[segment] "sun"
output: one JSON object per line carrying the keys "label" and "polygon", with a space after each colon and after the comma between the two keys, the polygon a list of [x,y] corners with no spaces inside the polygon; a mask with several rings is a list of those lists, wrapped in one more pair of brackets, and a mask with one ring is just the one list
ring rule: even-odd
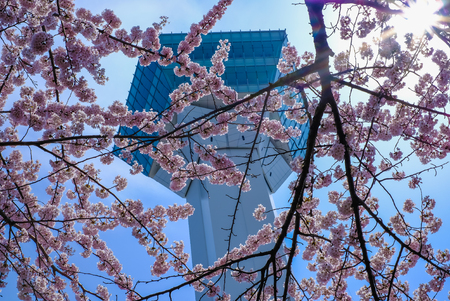
{"label": "sun", "polygon": [[418,0],[414,1],[409,1],[409,7],[403,8],[403,13],[397,17],[394,26],[396,32],[403,35],[407,33],[412,33],[418,35],[420,35],[426,32],[430,32],[433,26],[436,26],[441,20],[442,16],[439,15],[438,12],[443,6],[443,2],[440,0]]}

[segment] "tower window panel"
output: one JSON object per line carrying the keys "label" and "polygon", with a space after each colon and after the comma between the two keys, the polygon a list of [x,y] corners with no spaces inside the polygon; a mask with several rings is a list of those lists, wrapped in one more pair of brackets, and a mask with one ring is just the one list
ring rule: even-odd
{"label": "tower window panel", "polygon": [[172,83],[172,86],[175,82],[175,75],[173,74],[166,74],[166,77],[168,81]]}
{"label": "tower window panel", "polygon": [[[274,54],[273,50],[272,49],[268,49],[264,48],[264,57],[267,58],[273,58]],[[268,64],[270,64],[269,62]],[[267,64],[267,61],[266,62]]]}
{"label": "tower window panel", "polygon": [[259,85],[253,82],[250,82],[249,80],[248,90],[251,92],[257,92],[259,89]]}
{"label": "tower window panel", "polygon": [[158,77],[155,76],[152,80],[153,85],[157,86],[157,85],[159,81]]}
{"label": "tower window panel", "polygon": [[264,63],[264,58],[260,57],[259,58],[255,58],[255,64],[258,65],[263,65]]}
{"label": "tower window panel", "polygon": [[131,109],[133,108],[135,100],[135,98],[129,95],[129,96],[126,103],[127,107],[129,107]]}
{"label": "tower window panel", "polygon": [[257,73],[258,79],[260,84],[264,84],[262,85],[268,84],[269,80],[269,77],[268,77],[266,72],[259,72]]}
{"label": "tower window panel", "polygon": [[138,88],[138,92],[140,92],[144,97],[148,97],[147,96],[149,92],[148,88],[149,86],[150,85],[146,85],[141,82]]}
{"label": "tower window panel", "polygon": [[186,77],[177,77],[175,76],[176,89],[180,84],[187,82],[188,81],[184,78]]}
{"label": "tower window panel", "polygon": [[276,50],[278,49],[276,48],[275,47],[274,53],[274,57],[277,57],[278,58],[282,56],[281,51],[281,49]]}
{"label": "tower window panel", "polygon": [[234,40],[235,41],[239,41],[240,39],[240,32],[232,32],[228,34],[230,35],[228,39]]}
{"label": "tower window panel", "polygon": [[149,89],[150,85],[150,81],[146,76],[142,76],[141,81],[141,85],[143,85],[143,87],[147,90]]}
{"label": "tower window panel", "polygon": [[268,85],[269,84],[269,80],[267,78],[258,80],[260,85],[264,86],[264,87]]}
{"label": "tower window panel", "polygon": [[152,108],[153,110],[158,112],[161,113],[164,109],[158,102],[154,100],[152,104]]}
{"label": "tower window panel", "polygon": [[244,61],[244,65],[248,67],[249,66],[254,66],[255,64],[255,60],[253,56],[248,57],[248,55],[246,55],[246,57]]}
{"label": "tower window panel", "polygon": [[164,95],[168,95],[169,93],[169,88],[164,74],[163,74],[160,79],[160,82],[158,84],[158,90],[160,90]]}
{"label": "tower window panel", "polygon": [[234,74],[236,70],[235,67],[231,66],[226,66],[225,73],[225,74],[229,75]]}
{"label": "tower window panel", "polygon": [[132,83],[133,86],[138,87],[140,81],[135,77],[134,76]]}
{"label": "tower window panel", "polygon": [[266,69],[267,70],[265,66],[257,66],[255,67],[257,72],[260,73],[266,73]]}
{"label": "tower window panel", "polygon": [[260,46],[256,47],[254,47],[253,50],[254,56],[257,57],[262,57],[263,55],[263,48]]}
{"label": "tower window panel", "polygon": [[203,55],[203,49],[199,48],[195,49],[191,55],[191,57],[193,60],[197,60],[202,59]]}
{"label": "tower window panel", "polygon": [[134,153],[135,156],[134,156],[138,162],[140,162],[144,165],[146,165],[147,160],[146,159],[142,154],[137,151],[135,152]]}
{"label": "tower window panel", "polygon": [[142,108],[145,107],[146,101],[147,103],[146,98],[139,93],[137,93],[136,98],[137,102],[135,103],[138,103]]}
{"label": "tower window panel", "polygon": [[164,97],[157,91],[155,94],[155,98],[157,102],[158,102],[162,109],[166,109],[165,108],[167,104],[167,101],[165,97]]}
{"label": "tower window panel", "polygon": [[213,51],[211,48],[207,48],[209,49],[205,49],[204,55],[203,53],[205,59],[210,59],[212,56],[214,52]]}
{"label": "tower window panel", "polygon": [[239,84],[247,83],[247,77],[245,72],[238,72],[236,73]]}
{"label": "tower window panel", "polygon": [[130,94],[134,97],[136,94],[137,90],[135,86],[133,84],[130,88]]}
{"label": "tower window panel", "polygon": [[143,110],[143,106],[140,105],[139,102],[135,102],[133,108],[135,111],[141,111]]}
{"label": "tower window panel", "polygon": [[246,41],[250,41],[251,39],[251,32],[241,32],[242,40]]}
{"label": "tower window panel", "polygon": [[[144,168],[145,174],[149,174],[150,172],[150,168],[151,162],[147,163],[149,164],[143,164],[146,166]],[[152,159],[151,161],[153,161]]]}
{"label": "tower window panel", "polygon": [[153,85],[150,86],[149,98],[154,95],[154,94],[156,90],[155,86]]}
{"label": "tower window panel", "polygon": [[160,92],[163,95],[167,95],[168,97],[169,93],[169,92],[167,88],[160,84],[158,84],[157,88]]}
{"label": "tower window panel", "polygon": [[251,42],[243,42],[243,46],[244,52],[245,52],[247,56],[251,56],[253,52],[253,47]]}
{"label": "tower window panel", "polygon": [[263,42],[262,43],[263,47],[265,51],[268,50],[273,50],[273,46],[271,42],[267,42],[265,41]]}
{"label": "tower window panel", "polygon": [[212,40],[213,36],[211,35],[205,35],[207,36],[203,36],[202,39],[203,43],[208,43],[212,42]]}
{"label": "tower window panel", "polygon": [[239,44],[239,46],[235,48],[233,53],[235,58],[243,58],[243,54],[244,55],[242,47]]}
{"label": "tower window panel", "polygon": [[156,67],[155,76],[159,78],[161,74],[161,69],[158,65],[157,69]]}
{"label": "tower window panel", "polygon": [[245,62],[246,59],[242,58],[235,58],[234,61],[235,61],[235,65],[238,66],[244,66]]}
{"label": "tower window panel", "polygon": [[227,80],[227,84],[230,85],[237,85],[237,81],[236,76],[232,75],[234,76],[228,76]]}
{"label": "tower window panel", "polygon": [[278,60],[272,57],[266,57],[265,60],[265,64],[271,67],[272,68],[268,68],[268,70],[272,70],[274,71],[274,75],[275,74],[277,70],[276,67],[277,63],[278,65]]}
{"label": "tower window panel", "polygon": [[222,40],[226,39],[231,40],[232,33],[228,32],[225,32],[221,33],[221,38]]}
{"label": "tower window panel", "polygon": [[129,130],[131,130],[127,127],[123,127],[121,128],[122,130],[121,135],[129,135]]}
{"label": "tower window panel", "polygon": [[277,31],[271,31],[270,34],[272,40],[281,39],[283,38],[284,33]]}
{"label": "tower window panel", "polygon": [[148,68],[144,68],[144,73],[147,77],[147,78],[151,79],[152,77],[153,79],[154,73],[151,69],[152,68],[146,67]]}
{"label": "tower window panel", "polygon": [[256,83],[257,77],[257,73],[255,72],[247,72],[247,76],[249,83]]}
{"label": "tower window panel", "polygon": [[174,89],[177,88],[180,83],[181,79],[180,81],[180,78],[174,75],[171,75],[171,81],[174,85],[173,87]]}
{"label": "tower window panel", "polygon": [[141,70],[137,68],[135,73],[135,77],[139,79],[140,79],[142,75],[142,71]]}
{"label": "tower window panel", "polygon": [[128,135],[132,135],[139,130],[138,129],[135,125],[134,127],[130,128],[127,128],[127,133]]}

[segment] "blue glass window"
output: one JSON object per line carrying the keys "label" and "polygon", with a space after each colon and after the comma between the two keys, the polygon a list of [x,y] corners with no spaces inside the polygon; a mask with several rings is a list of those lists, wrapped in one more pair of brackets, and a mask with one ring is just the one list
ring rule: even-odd
{"label": "blue glass window", "polygon": [[138,68],[137,68],[135,73],[135,77],[138,79],[140,79],[142,75],[142,71]]}
{"label": "blue glass window", "polygon": [[130,95],[132,95],[134,97],[136,95],[137,89],[133,84],[130,88]]}
{"label": "blue glass window", "polygon": [[234,47],[233,46],[233,51],[232,53],[235,59],[236,58],[243,58],[244,54],[243,50],[241,46],[242,45],[238,45]]}
{"label": "blue glass window", "polygon": [[140,88],[148,89],[150,86],[150,81],[145,75],[141,77],[141,83],[142,87],[139,88],[142,89]]}
{"label": "blue glass window", "polygon": [[154,94],[156,89],[154,85],[152,85],[150,86],[149,97],[150,102],[152,98],[152,97]]}

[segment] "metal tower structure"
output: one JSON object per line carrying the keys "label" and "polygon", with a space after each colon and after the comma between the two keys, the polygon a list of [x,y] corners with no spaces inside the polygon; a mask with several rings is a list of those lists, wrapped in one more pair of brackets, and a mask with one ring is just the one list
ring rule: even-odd
{"label": "metal tower structure", "polygon": [[[227,39],[231,44],[229,59],[225,62],[226,70],[222,77],[226,84],[234,89],[242,96],[259,90],[276,81],[280,76],[277,66],[283,46],[287,45],[287,36],[284,30],[268,31],[215,32],[203,37],[203,42],[191,55],[191,59],[207,67],[211,66],[210,60],[221,40]],[[258,176],[251,179],[251,191],[242,194],[235,222],[234,231],[231,242],[231,249],[245,243],[248,235],[256,234],[264,223],[273,223],[274,217],[273,211],[269,213],[267,219],[263,222],[256,221],[253,216],[254,210],[260,203],[269,210],[273,208],[271,196],[287,178],[291,172],[289,164],[294,157],[302,154],[301,149],[305,147],[309,128],[308,124],[301,125],[288,119],[281,113],[272,113],[270,117],[278,119],[286,126],[291,126],[302,129],[302,137],[291,139],[287,144],[267,138],[261,140],[252,158],[251,174]],[[176,193],[187,200],[195,208],[195,212],[189,219],[189,227],[193,265],[200,263],[205,267],[213,265],[216,260],[224,255],[228,246],[226,229],[231,227],[231,216],[234,212],[239,188],[222,185],[213,185],[206,181],[190,180],[184,189]],[[162,113],[170,104],[169,94],[180,84],[188,81],[188,78],[175,76],[172,67],[162,67],[155,62],[147,67],[137,65],[127,101],[127,106],[133,110],[154,110]],[[212,137],[208,143],[215,144],[219,153],[225,153],[238,164],[248,156],[254,136],[254,132],[242,133],[231,127],[227,135]],[[169,188],[171,176],[149,157],[135,152],[134,157],[144,168],[143,173]],[[179,114],[176,118],[185,122],[201,116],[216,108],[217,103],[209,96],[193,104],[186,113]],[[175,53],[179,43],[186,35],[182,34],[161,34],[161,45],[173,48]],[[235,298],[241,294],[244,287],[228,277],[225,290]],[[256,259],[245,261],[245,269],[260,267],[263,259]],[[120,134],[133,134],[134,129],[120,128]],[[203,293],[197,293],[195,298],[199,300]],[[205,295],[201,300],[209,300]],[[189,159],[191,154],[185,154]]]}

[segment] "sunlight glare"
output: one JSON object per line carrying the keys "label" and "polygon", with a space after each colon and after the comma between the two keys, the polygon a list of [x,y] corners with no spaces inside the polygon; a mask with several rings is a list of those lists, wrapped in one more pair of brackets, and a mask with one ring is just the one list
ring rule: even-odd
{"label": "sunlight glare", "polygon": [[434,26],[438,24],[440,17],[437,13],[442,7],[443,5],[442,1],[438,0],[417,0],[409,2],[410,7],[406,8],[401,16],[401,20],[397,20],[394,26],[397,33],[402,34],[411,33],[415,34],[420,35],[429,30]]}

